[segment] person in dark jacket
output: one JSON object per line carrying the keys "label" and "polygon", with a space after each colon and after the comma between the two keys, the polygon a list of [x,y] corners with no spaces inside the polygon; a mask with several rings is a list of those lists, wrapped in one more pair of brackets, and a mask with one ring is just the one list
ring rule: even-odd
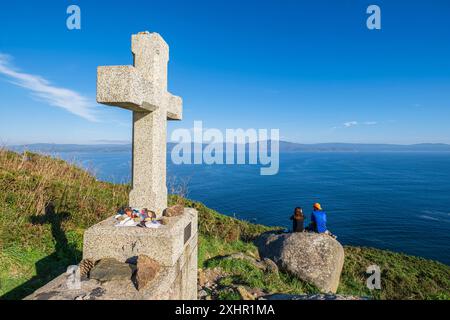
{"label": "person in dark jacket", "polygon": [[296,207],[294,211],[294,213],[290,218],[293,222],[293,232],[303,232],[304,230],[304,216],[302,208],[298,207]]}

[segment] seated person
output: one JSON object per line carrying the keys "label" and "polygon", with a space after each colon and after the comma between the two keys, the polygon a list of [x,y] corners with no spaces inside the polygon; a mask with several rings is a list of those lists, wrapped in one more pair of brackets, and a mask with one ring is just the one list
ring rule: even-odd
{"label": "seated person", "polygon": [[320,203],[315,203],[313,207],[313,211],[311,217],[311,222],[309,226],[307,228],[308,231],[310,231],[318,233],[329,233],[327,229],[326,223],[327,221],[326,214],[322,209]]}
{"label": "seated person", "polygon": [[293,232],[303,232],[304,230],[304,215],[301,207],[296,207],[294,211],[294,213],[290,218],[290,220],[293,220]]}

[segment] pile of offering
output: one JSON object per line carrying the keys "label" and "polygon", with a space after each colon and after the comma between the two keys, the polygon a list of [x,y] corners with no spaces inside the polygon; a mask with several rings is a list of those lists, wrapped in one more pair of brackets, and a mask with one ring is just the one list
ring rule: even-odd
{"label": "pile of offering", "polygon": [[117,227],[136,227],[155,228],[159,228],[162,224],[156,220],[156,214],[152,211],[145,208],[144,209],[140,209],[128,207],[124,207],[119,209],[115,218],[117,222],[115,225]]}

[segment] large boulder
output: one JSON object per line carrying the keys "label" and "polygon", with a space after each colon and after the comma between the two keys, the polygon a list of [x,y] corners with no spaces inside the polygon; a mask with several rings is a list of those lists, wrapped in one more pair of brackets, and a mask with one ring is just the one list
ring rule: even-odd
{"label": "large boulder", "polygon": [[273,233],[266,233],[260,236],[256,241],[261,257],[272,259],[279,265],[281,269],[294,275],[300,279],[313,284],[323,292],[328,293],[335,293],[338,287],[344,261],[344,250],[340,243],[330,236],[324,234],[310,233],[304,232],[302,233],[279,234]]}

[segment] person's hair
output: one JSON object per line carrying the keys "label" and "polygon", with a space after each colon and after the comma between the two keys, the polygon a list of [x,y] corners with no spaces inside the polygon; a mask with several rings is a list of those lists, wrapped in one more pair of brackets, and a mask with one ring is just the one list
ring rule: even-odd
{"label": "person's hair", "polygon": [[304,219],[304,216],[303,211],[301,207],[296,207],[294,210],[294,217],[297,221],[298,220]]}

